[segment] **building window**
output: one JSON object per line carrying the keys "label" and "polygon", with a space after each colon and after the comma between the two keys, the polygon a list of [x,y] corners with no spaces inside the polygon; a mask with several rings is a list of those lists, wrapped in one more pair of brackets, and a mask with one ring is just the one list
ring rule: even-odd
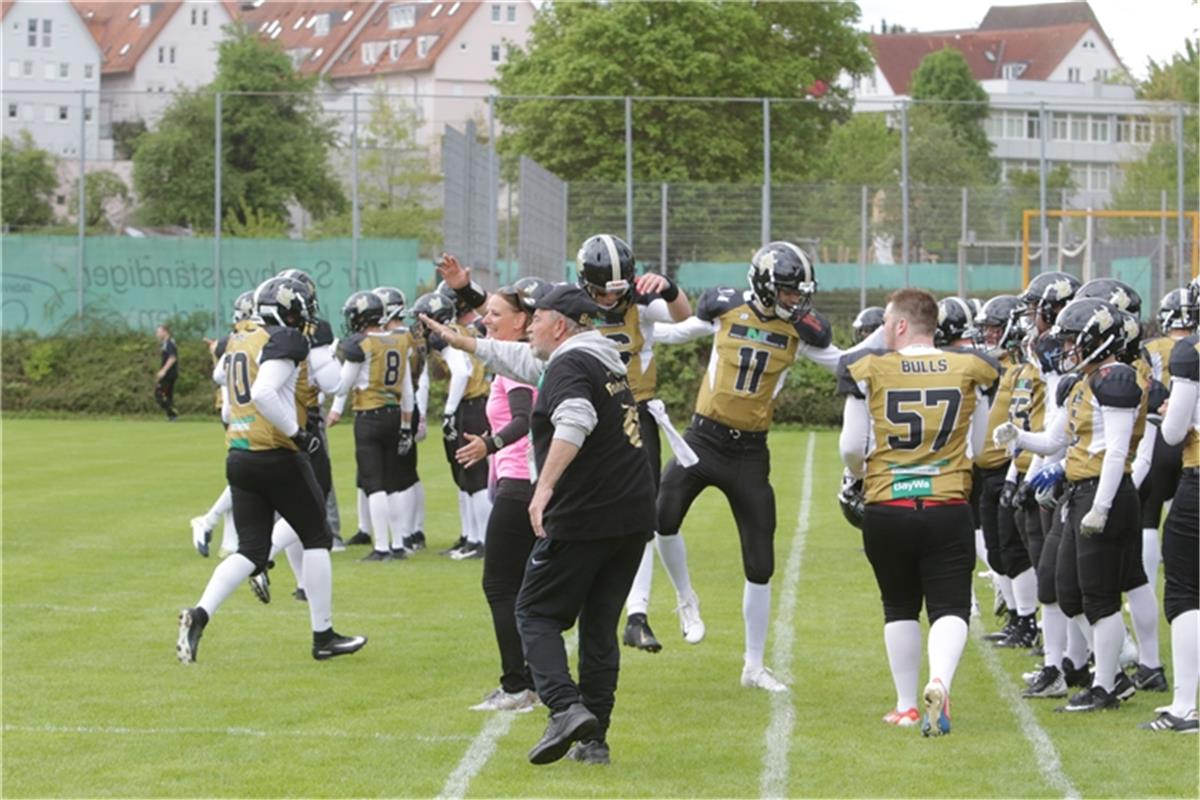
{"label": "building window", "polygon": [[1002,70],[1002,77],[1007,80],[1012,80],[1020,78],[1026,68],[1026,64],[1022,62],[1004,63]]}
{"label": "building window", "polygon": [[493,4],[491,7],[491,18],[492,22],[501,22],[501,7],[497,4]]}
{"label": "building window", "polygon": [[1026,129],[1026,139],[1041,140],[1041,120],[1038,112],[1027,112],[1025,121]]}
{"label": "building window", "polygon": [[1095,49],[1095,42],[1089,39],[1083,41],[1082,46],[1085,49]]}
{"label": "building window", "polygon": [[190,16],[191,24],[193,27],[197,26],[198,20],[198,9],[192,8],[190,12]]}
{"label": "building window", "polygon": [[44,78],[47,80],[54,80],[58,72],[56,63],[48,62],[44,64]]}
{"label": "building window", "polygon": [[86,122],[93,122],[93,111],[92,107],[85,107],[84,112],[84,118]]}
{"label": "building window", "polygon": [[60,105],[58,108],[58,121],[67,121],[69,118],[69,106],[64,105]]}
{"label": "building window", "polygon": [[165,61],[165,47],[160,45],[157,49],[157,62],[162,65]]}
{"label": "building window", "polygon": [[1071,141],[1084,142],[1088,141],[1088,120],[1086,115],[1073,115],[1070,116],[1070,137]]}
{"label": "building window", "polygon": [[362,64],[369,65],[375,64],[378,58],[378,53],[382,43],[376,42],[366,42],[362,45],[361,52]]}
{"label": "building window", "polygon": [[1107,81],[1108,77],[1108,69],[1097,69],[1094,74],[1093,81],[1100,83]]}
{"label": "building window", "polygon": [[1099,191],[1108,191],[1110,184],[1110,177],[1108,168],[1104,166],[1094,165],[1090,172],[1091,184],[1090,188]]}
{"label": "building window", "polygon": [[69,79],[69,68],[70,66],[68,62],[61,62],[58,66],[58,77],[61,79]]}
{"label": "building window", "polygon": [[313,18],[315,22],[313,28],[314,36],[327,36],[330,31],[330,15],[327,13],[318,15]]}
{"label": "building window", "polygon": [[32,60],[25,60],[22,64],[22,73],[23,77],[33,77],[33,64]]}
{"label": "building window", "polygon": [[1077,83],[1081,82],[1081,71],[1079,67],[1068,67],[1067,74],[1067,81],[1073,83]]}
{"label": "building window", "polygon": [[93,78],[94,70],[94,66],[91,64],[84,64],[84,78],[89,80]]}
{"label": "building window", "polygon": [[1095,116],[1091,118],[1091,128],[1090,137],[1093,142],[1106,142],[1110,141],[1109,132],[1109,126],[1107,117],[1099,116]]}
{"label": "building window", "polygon": [[410,41],[409,39],[398,39],[389,41],[388,46],[389,57],[393,62],[398,60]]}
{"label": "building window", "polygon": [[989,139],[997,139],[1002,138],[1004,122],[1002,112],[997,112],[988,116],[983,122],[985,133]]}
{"label": "building window", "polygon": [[38,21],[35,17],[28,20],[28,27],[27,46],[33,48],[37,48],[37,41]]}
{"label": "building window", "polygon": [[208,9],[201,9],[201,25],[207,28],[208,22]]}
{"label": "building window", "polygon": [[1068,115],[1061,113],[1054,113],[1052,117],[1051,138],[1054,140],[1063,141],[1068,140],[1069,136]]}
{"label": "building window", "polygon": [[19,62],[15,60],[10,60],[8,63],[8,71],[7,73],[9,78],[14,78],[19,77],[21,68]]}
{"label": "building window", "polygon": [[1169,142],[1173,142],[1175,137],[1175,124],[1170,121],[1166,121],[1158,120],[1152,124],[1152,140],[1156,142],[1160,141]]}
{"label": "building window", "polygon": [[426,57],[438,37],[433,35],[429,36],[421,36],[417,38],[418,50],[417,57],[422,58]]}
{"label": "building window", "polygon": [[491,45],[491,63],[500,63],[501,59],[501,49],[500,45]]}
{"label": "building window", "polygon": [[389,29],[409,28],[414,26],[415,22],[416,7],[412,5],[394,5],[389,8],[388,17],[388,25]]}
{"label": "building window", "polygon": [[44,122],[54,122],[56,119],[56,110],[54,106],[46,105],[48,106],[44,106]]}
{"label": "building window", "polygon": [[506,7],[507,13],[507,21],[510,23],[516,23],[516,5],[509,5]]}
{"label": "building window", "polygon": [[42,48],[51,48],[52,19],[42,19]]}
{"label": "building window", "polygon": [[9,119],[16,119],[18,116],[18,105],[14,103],[9,103],[7,107],[8,110],[7,113]]}
{"label": "building window", "polygon": [[176,64],[176,46],[171,46],[168,51],[169,59],[169,64]]}

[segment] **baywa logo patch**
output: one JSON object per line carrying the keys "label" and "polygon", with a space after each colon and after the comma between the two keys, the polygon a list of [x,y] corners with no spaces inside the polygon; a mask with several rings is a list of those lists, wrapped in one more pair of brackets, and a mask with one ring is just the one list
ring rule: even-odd
{"label": "baywa logo patch", "polygon": [[898,475],[893,478],[892,487],[892,499],[899,499],[930,496],[933,492],[932,482],[934,478],[930,476],[910,475]]}
{"label": "baywa logo patch", "polygon": [[731,325],[729,334],[730,338],[755,342],[779,349],[787,349],[789,338],[784,334],[762,330],[744,325]]}

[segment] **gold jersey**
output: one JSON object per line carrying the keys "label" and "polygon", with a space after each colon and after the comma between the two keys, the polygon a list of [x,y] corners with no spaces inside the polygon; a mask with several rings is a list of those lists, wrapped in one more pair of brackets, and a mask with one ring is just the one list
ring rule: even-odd
{"label": "gold jersey", "polygon": [[[482,362],[473,354],[462,352],[469,360],[471,367],[471,373],[462,400],[468,400],[487,396],[491,388]],[[429,357],[435,361],[440,362],[440,366],[449,374],[449,369],[442,352],[447,345],[437,335],[430,335],[429,340]],[[451,322],[448,326],[461,335],[479,338],[480,328],[473,324],[463,325]]]}
{"label": "gold jersey", "polygon": [[361,364],[353,391],[352,408],[356,411],[366,411],[386,407],[399,406],[403,389],[402,382],[406,374],[412,338],[407,331],[397,331],[366,333],[354,333],[339,342],[338,353],[340,360]]}
{"label": "gold jersey", "polygon": [[[993,430],[1010,417],[1014,383],[1020,364],[1016,364],[1008,351],[1004,351],[996,360],[1000,371],[1000,376],[995,395],[989,412],[988,423],[989,430]],[[982,453],[977,455],[975,462],[978,467],[991,470],[1003,467],[1011,460],[1005,447],[996,445],[989,435]]]}
{"label": "gold jersey", "polygon": [[[236,329],[227,339],[224,354],[230,409],[229,422],[226,432],[227,446],[231,449],[258,451],[281,449],[296,450],[292,440],[259,413],[252,399],[251,392],[261,364],[272,359],[288,360],[297,365],[305,361],[308,351],[308,342],[300,331],[292,328],[264,325],[247,321],[241,329]],[[298,425],[303,428],[306,421],[303,407],[297,406]],[[294,391],[294,380],[290,388]]]}
{"label": "gold jersey", "polygon": [[[309,362],[307,358],[300,366],[300,372],[297,378],[297,386],[296,391],[297,403],[309,409],[319,406],[319,388],[311,378]],[[308,335],[310,350],[320,347],[333,345],[334,337],[330,324],[324,320],[316,320]]]}
{"label": "gold jersey", "polygon": [[995,392],[1000,375],[999,365],[989,356],[975,349],[942,349],[923,347],[901,351],[861,350],[845,356],[838,368],[840,392],[866,400],[872,428],[864,485],[867,504],[917,497],[929,501],[966,501],[972,488],[972,464],[967,455],[968,430],[981,393],[987,397]]}
{"label": "gold jersey", "polygon": [[698,302],[696,316],[715,325],[713,344],[708,368],[702,380],[695,408],[697,413],[729,427],[745,431],[762,432],[769,428],[778,395],[784,384],[787,369],[794,361],[800,343],[823,349],[831,344],[831,330],[827,321],[813,310],[795,322],[764,316],[749,302],[748,294],[726,288],[714,288],[705,292]]}
{"label": "gold jersey", "polygon": [[1151,376],[1167,387],[1170,383],[1170,360],[1172,349],[1178,340],[1168,336],[1159,336],[1144,342],[1141,349],[1142,359],[1148,364]]}
{"label": "gold jersey", "polygon": [[[1066,462],[1066,477],[1070,482],[1099,478],[1107,446],[1103,420],[1102,407],[1120,408],[1137,410],[1143,402],[1144,394],[1139,384],[1135,369],[1125,364],[1110,364],[1099,368],[1089,375],[1074,377],[1074,382],[1067,385],[1064,404],[1067,412],[1068,448]],[[1125,472],[1130,472],[1131,458],[1126,461]],[[1129,452],[1132,457],[1136,446],[1131,441]]]}
{"label": "gold jersey", "polygon": [[[1041,431],[1045,423],[1046,393],[1046,382],[1035,364],[1025,361],[1014,368],[1011,393],[1008,409],[1008,420],[1025,431]],[[1028,472],[1034,454],[1028,451],[1021,451],[1016,458],[1017,470],[1022,473]]]}
{"label": "gold jersey", "polygon": [[656,390],[656,365],[653,352],[653,326],[655,322],[672,322],[667,303],[656,294],[646,295],[636,295],[620,309],[600,316],[595,323],[596,330],[615,343],[627,368],[627,376],[635,401],[640,403],[653,398]]}
{"label": "gold jersey", "polygon": [[[1185,380],[1200,384],[1200,338],[1195,333],[1176,342],[1171,351],[1169,358],[1170,374],[1177,380]],[[1193,410],[1190,424],[1183,445],[1183,468],[1200,468],[1200,399],[1197,407]]]}

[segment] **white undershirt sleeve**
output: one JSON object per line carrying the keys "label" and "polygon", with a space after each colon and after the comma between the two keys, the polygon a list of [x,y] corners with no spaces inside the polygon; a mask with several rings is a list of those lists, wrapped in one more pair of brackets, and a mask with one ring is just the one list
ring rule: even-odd
{"label": "white undershirt sleeve", "polygon": [[1015,442],[1016,447],[1030,451],[1036,454],[1051,455],[1064,448],[1068,444],[1067,433],[1067,414],[1061,409],[1057,409],[1053,415],[1046,417],[1048,421],[1045,428],[1042,432],[1032,432],[1020,431]]}
{"label": "white undershirt sleeve", "polygon": [[1157,426],[1148,424],[1139,443],[1132,468],[1131,477],[1135,488],[1140,488],[1148,473],[1151,465],[1155,446]]}
{"label": "white undershirt sleeve", "polygon": [[1200,394],[1200,383],[1188,380],[1172,377],[1170,394],[1167,410],[1160,428],[1165,442],[1174,445],[1183,441],[1196,413],[1197,401]]}
{"label": "white undershirt sleeve", "polygon": [[1093,507],[1105,511],[1110,508],[1114,497],[1123,476],[1134,424],[1137,416],[1137,409],[1101,406],[1104,430],[1104,441],[1105,451]]}
{"label": "white undershirt sleeve", "polygon": [[694,316],[677,323],[655,323],[653,339],[655,344],[680,344],[714,334],[718,325],[715,321],[706,321]]}
{"label": "white undershirt sleeve", "polygon": [[443,358],[449,369],[451,374],[443,415],[451,415],[455,413],[464,395],[471,376],[472,367],[469,356],[465,353],[449,346],[442,351]]}
{"label": "white undershirt sleeve", "polygon": [[294,380],[298,370],[297,363],[284,359],[271,359],[259,365],[257,375],[251,389],[251,397],[258,412],[286,436],[291,437],[299,431],[294,398]]}
{"label": "white undershirt sleeve", "polygon": [[843,462],[851,473],[857,478],[861,478],[865,472],[867,449],[869,444],[870,426],[870,417],[865,400],[847,395],[843,415],[843,424],[839,440],[839,448]]}

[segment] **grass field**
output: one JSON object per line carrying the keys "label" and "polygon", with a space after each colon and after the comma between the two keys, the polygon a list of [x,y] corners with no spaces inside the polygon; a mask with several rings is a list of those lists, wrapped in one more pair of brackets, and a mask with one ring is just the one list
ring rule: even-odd
{"label": "grass field", "polygon": [[[342,632],[367,634],[371,641],[360,654],[323,663],[310,658],[307,609],[289,597],[293,579],[284,563],[274,571],[275,601],[265,608],[243,590],[229,600],[207,629],[196,665],[181,666],[174,657],[176,613],[196,601],[216,561],[199,558],[191,546],[188,519],[206,509],[224,485],[221,429],[213,422],[7,420],[3,424],[3,796],[286,797],[470,796],[489,797],[730,797],[787,796],[1197,797],[1197,738],[1136,730],[1168,696],[1140,694],[1116,712],[1068,718],[1051,710],[1056,701],[1021,701],[1013,692],[1034,661],[1022,652],[992,652],[972,638],[954,684],[953,735],[929,740],[878,721],[894,699],[882,642],[879,598],[856,532],[842,521],[834,498],[840,475],[834,432],[771,434],[779,521],[774,602],[777,613],[793,613],[789,638],[773,627],[767,659],[792,674],[793,692],[784,699],[740,688],[742,578],[733,523],[720,493],[703,494],[685,524],[693,580],[702,601],[709,637],[695,648],[682,642],[672,612],[674,595],[659,565],[650,619],[666,646],[658,656],[625,650],[611,740],[614,764],[606,769],[569,762],[533,768],[524,757],[545,726],[543,713],[490,716],[467,710],[498,682],[498,663],[476,562],[452,562],[427,551],[402,564],[359,564],[362,548],[335,555],[335,624]],[[433,552],[457,537],[457,511],[438,441],[429,440],[420,451],[429,500],[426,529]],[[350,425],[332,431],[334,473],[349,534],[354,525]],[[801,525],[808,437],[815,442],[807,525]],[[1163,624],[1163,655],[1169,671],[1169,633]]]}

